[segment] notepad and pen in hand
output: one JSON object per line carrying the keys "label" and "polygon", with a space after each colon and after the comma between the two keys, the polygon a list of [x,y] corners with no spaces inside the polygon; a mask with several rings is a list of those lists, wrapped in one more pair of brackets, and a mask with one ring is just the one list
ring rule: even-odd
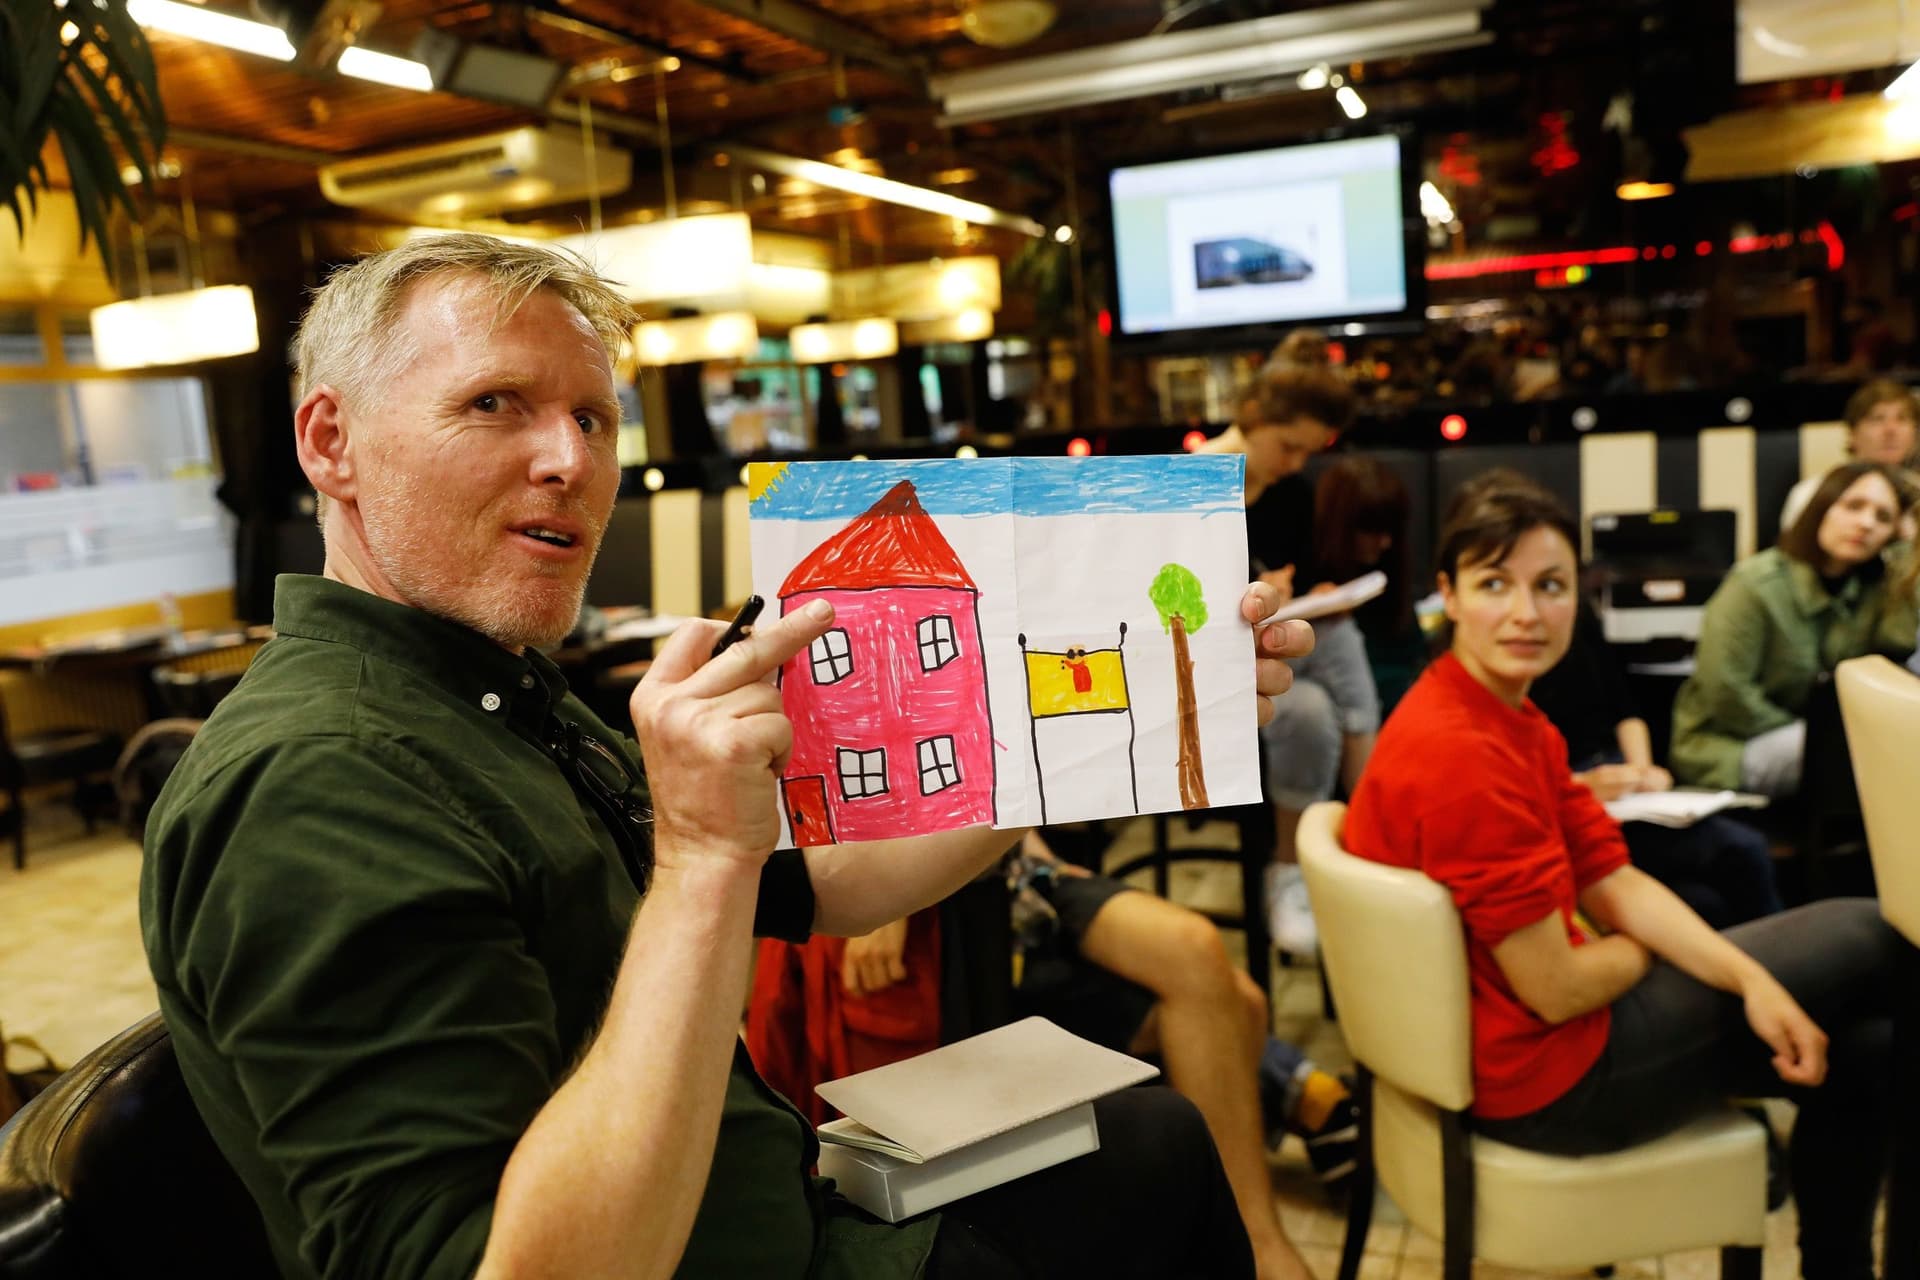
{"label": "notepad and pen in hand", "polygon": [[1075,1036],[1040,1017],[1031,1017],[913,1058],[816,1086],[819,1094],[846,1117],[820,1126],[820,1173],[834,1179],[841,1194],[880,1218],[894,1222],[1099,1148],[1092,1101],[1159,1075],[1156,1067]]}
{"label": "notepad and pen in hand", "polygon": [[1308,620],[1350,611],[1382,594],[1387,586],[1386,573],[1376,570],[1327,591],[1310,592],[1293,598],[1257,625],[1263,627],[1290,620]]}

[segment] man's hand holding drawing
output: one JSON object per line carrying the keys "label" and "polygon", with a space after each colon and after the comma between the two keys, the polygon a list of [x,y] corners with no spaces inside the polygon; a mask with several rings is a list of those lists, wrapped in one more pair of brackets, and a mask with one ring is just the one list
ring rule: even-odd
{"label": "man's hand holding drawing", "polygon": [[780,665],[818,639],[832,623],[833,609],[823,601],[767,623],[717,657],[708,657],[724,624],[703,620],[688,622],[670,638],[633,694],[630,709],[652,783],[657,863],[665,871],[683,860],[718,856],[758,869],[779,839],[777,782],[791,746],[792,728],[784,712],[779,689],[768,679]]}

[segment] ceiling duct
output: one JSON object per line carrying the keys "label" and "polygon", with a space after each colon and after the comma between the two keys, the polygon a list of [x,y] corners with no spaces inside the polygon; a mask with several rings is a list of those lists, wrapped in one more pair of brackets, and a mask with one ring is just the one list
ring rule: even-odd
{"label": "ceiling duct", "polygon": [[930,87],[942,106],[944,125],[1022,116],[1299,72],[1321,63],[1337,64],[1458,49],[1491,42],[1492,35],[1481,30],[1480,15],[1494,0],[1370,0],[1333,6],[1106,44],[1076,51],[1003,62],[931,78]]}
{"label": "ceiling duct", "polygon": [[378,210],[409,221],[430,221],[538,207],[586,198],[596,192],[601,198],[625,191],[631,182],[631,154],[604,143],[589,150],[575,131],[526,126],[509,131],[338,162],[323,167],[318,174],[323,193],[336,204]]}

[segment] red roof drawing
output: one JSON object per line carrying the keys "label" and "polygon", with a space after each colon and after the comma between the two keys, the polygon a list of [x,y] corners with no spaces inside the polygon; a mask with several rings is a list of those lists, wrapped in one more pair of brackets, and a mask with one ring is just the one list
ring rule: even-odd
{"label": "red roof drawing", "polygon": [[782,599],[803,591],[931,586],[978,590],[959,559],[919,501],[911,481],[902,480],[868,510],[815,549],[792,570],[779,591]]}

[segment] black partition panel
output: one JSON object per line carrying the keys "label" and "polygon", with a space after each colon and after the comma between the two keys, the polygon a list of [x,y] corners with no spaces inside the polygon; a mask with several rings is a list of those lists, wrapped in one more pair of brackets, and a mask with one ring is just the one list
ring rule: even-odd
{"label": "black partition panel", "polygon": [[1755,519],[1756,550],[1772,546],[1778,539],[1780,514],[1788,493],[1801,478],[1800,432],[1756,432],[1754,451]]}
{"label": "black partition panel", "polygon": [[602,608],[624,605],[651,605],[653,600],[650,502],[645,498],[624,498],[616,502],[602,545],[587,585],[587,602]]}
{"label": "black partition panel", "polygon": [[1467,446],[1438,450],[1434,455],[1433,518],[1435,530],[1456,490],[1467,481],[1493,468],[1504,467],[1521,472],[1558,497],[1577,521],[1581,510],[1580,453],[1577,444]]}

